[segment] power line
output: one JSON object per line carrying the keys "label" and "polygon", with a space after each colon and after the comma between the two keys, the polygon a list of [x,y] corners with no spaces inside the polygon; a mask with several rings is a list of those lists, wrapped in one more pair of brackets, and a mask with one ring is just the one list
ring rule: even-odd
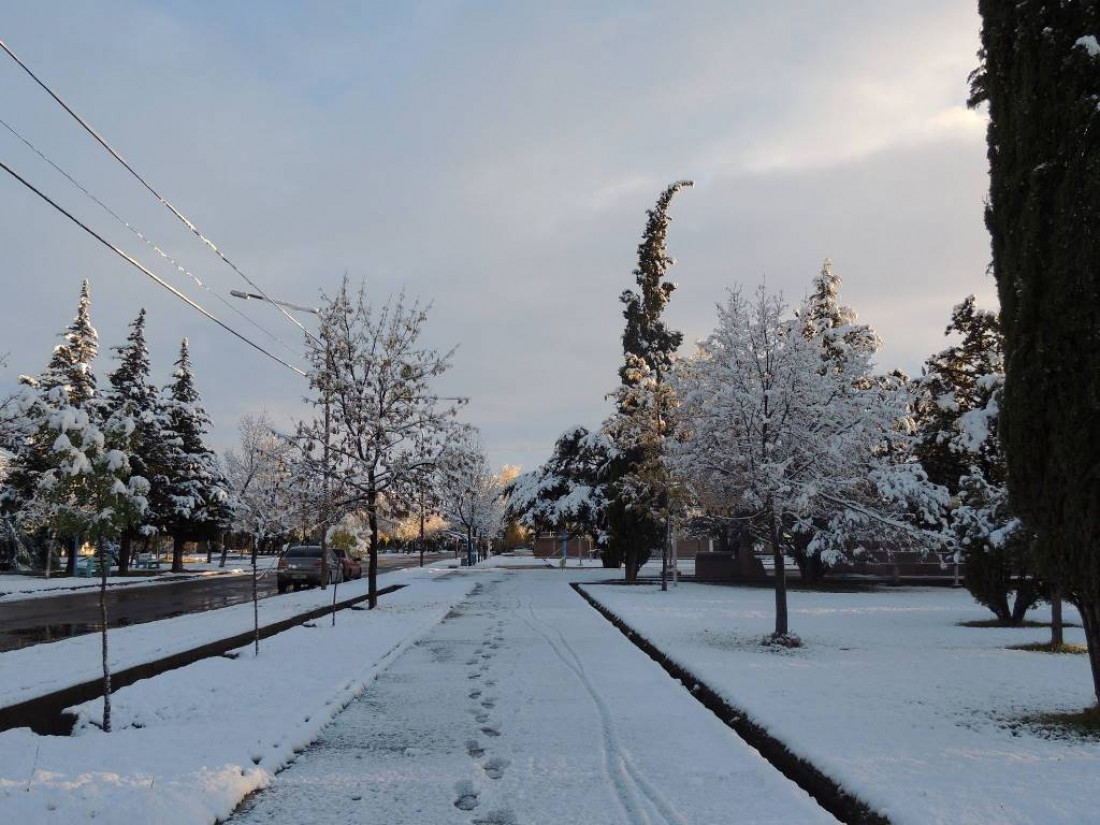
{"label": "power line", "polygon": [[136,179],[183,223],[219,257],[289,320],[316,342],[320,341],[308,329],[276,302],[267,295],[264,290],[235,265],[226,255],[171,203],[147,182],[92,126],[63,100],[28,67],[7,45],[4,41],[0,39],[0,47],[45,91]]}
{"label": "power line", "polygon": [[298,351],[229,302],[219,293],[163,250],[139,230],[119,215],[110,207],[35,146],[32,142],[1,118],[0,124],[90,199],[103,209],[119,223],[135,235],[162,258],[167,261],[181,273],[189,277],[201,288],[215,297],[224,305],[293,354],[298,356]]}
{"label": "power line", "polygon": [[237,338],[276,362],[303,377],[308,377],[304,371],[273,354],[258,344],[241,334],[157,275],[81,221],[0,160],[0,168],[16,179],[20,183],[109,249],[193,308]]}

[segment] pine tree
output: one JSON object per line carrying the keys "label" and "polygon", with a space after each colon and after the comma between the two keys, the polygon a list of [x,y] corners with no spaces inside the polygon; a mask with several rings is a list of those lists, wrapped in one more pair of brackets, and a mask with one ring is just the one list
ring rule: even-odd
{"label": "pine tree", "polygon": [[92,402],[96,393],[96,379],[91,367],[98,353],[98,334],[90,319],[90,288],[88,280],[83,280],[77,314],[70,326],[62,336],[65,342],[55,347],[52,358],[38,383],[45,392],[63,386],[67,388],[68,403],[79,409]]}
{"label": "pine tree", "polygon": [[157,531],[158,514],[165,508],[163,477],[158,476],[158,469],[164,462],[163,416],[157,389],[150,379],[150,361],[145,335],[146,312],[143,308],[131,324],[126,344],[113,348],[119,365],[109,376],[110,388],[106,394],[106,404],[110,413],[121,413],[131,418],[137,426],[130,469],[134,475],[145,478],[152,486],[148,495],[149,505],[141,521],[130,525],[121,535],[119,554],[119,573],[125,573],[129,567],[134,539],[140,535],[152,535]]}
{"label": "pine tree", "polygon": [[166,529],[173,537],[173,572],[182,572],[184,547],[187,542],[213,538],[229,520],[227,485],[222,476],[215,454],[205,446],[204,437],[209,427],[209,418],[201,406],[190,359],[188,341],[183,339],[172,380],[165,390],[164,466],[166,508],[163,516]]}
{"label": "pine tree", "polygon": [[662,479],[661,452],[673,398],[666,381],[683,335],[668,328],[662,317],[676,284],[664,279],[674,260],[666,252],[666,237],[671,218],[667,212],[673,197],[682,189],[694,185],[688,180],[671,184],[648,212],[647,224],[638,251],[638,265],[634,272],[638,290],[625,290],[621,295],[625,325],[623,336],[624,363],[619,372],[620,386],[617,392],[617,411],[605,426],[619,453],[609,468],[608,538],[604,561],[625,561],[627,580],[633,581],[653,549],[663,545],[665,529],[664,520],[668,506],[665,484]]}
{"label": "pine tree", "polygon": [[[1004,374],[1002,341],[996,314],[977,308],[973,294],[954,308],[945,335],[958,334],[962,339],[929,359],[917,387],[916,419],[918,428],[915,452],[931,483],[945,488],[954,505],[945,514],[944,530],[948,549],[965,562],[965,584],[973,596],[1006,624],[1019,624],[1040,596],[1041,587],[1030,572],[1026,557],[1028,537],[1008,510],[1004,457],[997,437],[998,409]],[[1010,595],[1015,591],[1015,604],[1010,604]]]}
{"label": "pine tree", "polygon": [[606,518],[607,496],[606,473],[613,451],[608,437],[601,432],[591,432],[582,425],[569,429],[559,437],[549,460],[536,470],[519,476],[508,485],[505,491],[507,502],[506,517],[535,530],[547,530],[591,538],[596,547],[602,547],[606,539]]}
{"label": "pine tree", "polygon": [[1055,0],[980,0],[979,9],[983,19],[981,65],[972,77],[972,105],[988,104],[990,120],[987,134],[991,182],[986,219],[992,242],[992,267],[1000,299],[1007,374],[1001,404],[1000,436],[1005,450],[1011,507],[1036,536],[1035,557],[1041,575],[1060,589],[1080,612],[1087,641],[1095,692],[1100,700],[1100,487],[1100,444],[1096,423],[1100,418],[1100,343],[1097,336],[1100,307],[1100,175],[1100,111],[1095,103],[1100,93],[1100,7],[1096,3]]}
{"label": "pine tree", "polygon": [[[803,335],[820,346],[820,360],[819,371],[848,375],[848,366],[855,359],[862,359],[869,364],[869,360],[878,350],[881,343],[876,333],[867,325],[858,323],[858,315],[855,310],[841,302],[840,291],[843,279],[834,272],[832,260],[826,258],[819,273],[812,281],[812,289],[800,314]],[[790,553],[798,565],[802,582],[814,582],[824,576],[828,567],[823,558],[823,548],[812,549],[815,536],[827,527],[824,523],[798,525],[789,519],[784,526],[783,535],[789,538]],[[868,373],[852,376],[850,391],[857,392],[867,389],[875,379]]]}
{"label": "pine tree", "polygon": [[[38,482],[50,463],[49,452],[53,439],[47,428],[47,417],[62,406],[80,409],[91,407],[95,402],[96,382],[92,364],[98,353],[98,334],[90,320],[90,289],[88,281],[83,280],[76,317],[62,334],[63,342],[55,347],[45,370],[40,377],[20,376],[20,383],[28,387],[18,405],[20,420],[17,427],[20,433],[15,458],[5,485],[3,505],[6,511],[16,515],[33,503],[38,495]],[[69,545],[67,566],[70,576],[75,572],[76,549],[80,536],[70,533],[60,533],[53,529],[52,534]]]}

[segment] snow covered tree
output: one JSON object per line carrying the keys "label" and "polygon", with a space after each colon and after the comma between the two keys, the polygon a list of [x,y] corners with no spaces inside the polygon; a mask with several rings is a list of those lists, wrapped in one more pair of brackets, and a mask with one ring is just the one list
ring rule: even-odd
{"label": "snow covered tree", "polygon": [[569,429],[559,437],[549,460],[536,470],[519,476],[506,487],[507,516],[534,530],[547,530],[592,538],[595,547],[602,547],[606,537],[606,514],[607,500],[606,473],[614,451],[610,439],[602,432],[591,432],[582,425]]}
{"label": "snow covered tree", "polygon": [[44,432],[53,436],[46,468],[38,482],[40,494],[34,506],[41,518],[60,534],[91,536],[96,544],[100,575],[99,595],[104,701],[102,727],[107,732],[111,727],[111,686],[108,659],[108,620],[106,604],[106,584],[109,564],[105,544],[141,521],[146,507],[147,480],[131,473],[130,463],[136,423],[123,413],[112,414],[104,420],[99,417],[101,407],[86,402],[90,399],[78,394],[75,399],[81,406],[71,403],[65,386],[57,386],[46,393],[52,409],[46,420]]}
{"label": "snow covered tree", "polygon": [[129,526],[120,537],[118,564],[120,573],[125,573],[129,567],[134,539],[140,536],[152,536],[157,532],[160,512],[166,509],[164,477],[159,475],[156,469],[164,463],[164,418],[157,389],[151,380],[149,354],[145,336],[146,311],[142,309],[131,324],[126,344],[113,348],[118,362],[116,369],[109,375],[109,386],[104,399],[108,414],[122,414],[135,422],[136,428],[130,463],[132,472],[145,478],[150,483],[149,504],[141,522]]}
{"label": "snow covered tree", "polygon": [[788,635],[785,561],[788,542],[785,525],[815,534],[807,552],[821,550],[826,561],[841,558],[852,538],[878,529],[903,530],[908,527],[890,512],[878,478],[883,472],[876,455],[898,416],[898,400],[879,383],[860,380],[870,374],[870,352],[856,346],[823,370],[821,343],[803,333],[808,304],[792,319],[781,299],[767,294],[762,286],[751,302],[734,289],[719,310],[718,326],[692,359],[679,363],[675,382],[679,399],[678,434],[669,461],[696,496],[727,503],[725,507],[770,547],[774,563],[776,609],[775,638],[782,639]]}
{"label": "snow covered tree", "polygon": [[[80,410],[96,401],[96,379],[91,366],[98,353],[98,334],[90,319],[90,285],[85,279],[82,283],[76,316],[65,332],[60,334],[64,341],[55,347],[45,370],[38,378],[20,375],[20,381],[26,388],[8,409],[8,432],[16,437],[12,444],[14,456],[3,496],[5,510],[18,520],[20,511],[35,500],[38,494],[38,482],[49,463],[52,438],[40,438],[46,428],[46,421],[60,403]],[[68,573],[75,573],[76,551],[79,535],[54,534],[69,544]]]}
{"label": "snow covered tree", "polygon": [[625,560],[627,580],[633,581],[653,550],[664,545],[667,492],[661,457],[672,396],[666,381],[683,334],[668,328],[661,316],[676,286],[664,278],[675,261],[667,254],[666,243],[671,200],[682,189],[694,185],[689,181],[679,181],[666,188],[650,211],[642,240],[638,248],[638,265],[634,272],[638,290],[625,290],[621,295],[625,325],[623,336],[624,363],[620,370],[620,386],[616,393],[617,412],[609,419],[606,429],[617,451],[609,469],[606,559],[616,565],[619,559]]}
{"label": "snow covered tree", "polygon": [[226,451],[223,462],[230,495],[234,529],[252,536],[255,550],[268,550],[270,543],[288,535],[300,520],[294,463],[296,456],[292,444],[274,432],[269,416],[264,412],[257,415],[247,414],[239,422],[240,447]]}
{"label": "snow covered tree", "polygon": [[227,486],[214,453],[206,446],[204,439],[209,427],[209,421],[196,388],[187,339],[183,339],[172,381],[166,386],[162,402],[164,411],[163,466],[158,468],[158,475],[164,475],[165,509],[162,515],[165,530],[173,536],[172,572],[182,572],[184,550],[186,542],[214,538],[230,520]]}
{"label": "snow covered tree", "polygon": [[[855,356],[870,369],[870,361],[881,344],[876,333],[868,325],[858,323],[858,315],[854,309],[843,304],[840,297],[841,277],[834,272],[832,261],[826,258],[819,273],[813,280],[811,292],[799,317],[802,324],[802,334],[820,347],[820,363],[817,370],[848,374],[848,361]],[[789,552],[798,565],[803,582],[812,582],[822,578],[829,566],[823,558],[824,550],[820,542],[814,541],[816,535],[827,526],[821,523],[806,525],[805,530],[789,519],[782,532],[790,539]],[[851,375],[853,392],[864,392],[875,379],[869,373]]]}
{"label": "snow covered tree", "polygon": [[[349,509],[365,510],[370,528],[368,575],[369,607],[376,607],[379,521],[385,497],[399,510],[411,510],[418,487],[429,478],[453,428],[456,406],[441,406],[431,384],[449,368],[451,355],[424,347],[420,341],[428,315],[426,308],[415,302],[409,305],[402,296],[376,309],[369,304],[363,287],[352,295],[346,277],[338,293],[320,307],[319,339],[309,341],[307,356],[312,368],[310,378],[315,394],[310,400],[319,410],[328,401],[332,419],[327,429],[323,418],[301,424],[296,440],[304,460],[331,485],[332,500]],[[329,459],[327,465],[318,448],[327,435]]]}
{"label": "snow covered tree", "polygon": [[500,476],[493,472],[473,428],[466,428],[453,439],[439,462],[437,471],[440,511],[451,524],[460,527],[466,534],[468,551],[473,550],[476,540],[495,537],[501,532],[504,518],[504,485]]}
{"label": "snow covered tree", "polygon": [[[1006,624],[1019,624],[1041,595],[1041,584],[1033,577],[1027,555],[1030,538],[1009,511],[1004,458],[997,435],[998,407],[1004,377],[1002,341],[996,314],[977,308],[973,294],[954,308],[945,334],[962,336],[960,341],[930,358],[918,383],[916,454],[932,483],[944,487],[955,505],[944,513],[947,548],[966,564],[965,582],[972,595]],[[1015,604],[1009,601],[1015,591]]]}
{"label": "snow covered tree", "polygon": [[1095,693],[1100,701],[1100,487],[1100,441],[1095,434],[1100,416],[1100,348],[1097,344],[1097,309],[1100,305],[1100,239],[1095,230],[1100,218],[1100,148],[1096,141],[1100,115],[1096,102],[1100,92],[1100,7],[1096,3],[1029,0],[1011,3],[979,0],[983,24],[980,68],[972,76],[972,105],[987,104],[990,190],[985,220],[992,239],[992,270],[998,287],[1005,352],[1005,383],[1000,402],[999,434],[1005,453],[1010,506],[1037,539],[1032,548],[1039,573],[1078,607],[1087,640]]}
{"label": "snow covered tree", "polygon": [[88,280],[83,280],[77,314],[67,330],[63,335],[64,343],[57,346],[45,371],[37,383],[46,393],[57,387],[66,387],[69,404],[77,408],[82,408],[93,400],[96,394],[96,380],[92,368],[92,363],[98,354],[98,334],[90,319],[90,288]]}

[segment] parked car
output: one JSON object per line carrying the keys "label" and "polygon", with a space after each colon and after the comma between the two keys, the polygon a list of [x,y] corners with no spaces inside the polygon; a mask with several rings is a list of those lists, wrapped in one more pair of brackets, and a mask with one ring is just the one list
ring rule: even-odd
{"label": "parked car", "polygon": [[343,580],[361,579],[363,574],[362,564],[360,560],[350,555],[346,550],[340,549],[334,549],[334,552],[340,560],[343,568]]}
{"label": "parked car", "polygon": [[[303,545],[289,548],[279,561],[277,567],[277,588],[279,593],[285,593],[292,584],[296,591],[305,586],[321,585],[322,565],[321,547],[316,545]],[[330,548],[328,552],[329,562],[330,583],[338,583],[344,580],[342,562]]]}

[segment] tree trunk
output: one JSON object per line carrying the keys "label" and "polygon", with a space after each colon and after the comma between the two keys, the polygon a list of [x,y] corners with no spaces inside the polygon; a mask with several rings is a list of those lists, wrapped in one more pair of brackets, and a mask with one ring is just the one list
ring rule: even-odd
{"label": "tree trunk", "polygon": [[69,541],[69,550],[66,562],[66,571],[68,576],[75,576],[76,570],[76,560],[80,542],[79,537],[71,537]]}
{"label": "tree trunk", "polygon": [[776,611],[774,632],[776,636],[784,636],[788,634],[788,619],[785,560],[779,536],[778,527],[773,513],[770,519],[770,540],[775,571],[775,599]]}
{"label": "tree trunk", "polygon": [[221,554],[219,567],[224,568],[226,564],[228,549],[228,543],[226,539],[226,536],[223,532],[222,536],[221,547]]}
{"label": "tree trunk", "polygon": [[172,559],[171,572],[177,573],[184,572],[183,561],[183,557],[186,540],[183,535],[178,533],[173,535],[173,554]]}
{"label": "tree trunk", "polygon": [[103,710],[102,727],[105,732],[111,732],[111,678],[108,655],[108,625],[106,599],[107,577],[107,561],[105,551],[105,543],[102,533],[98,538],[97,543],[100,571],[99,607],[100,611],[103,686]]}
{"label": "tree trunk", "polygon": [[1051,586],[1051,647],[1057,649],[1063,646],[1064,642],[1063,613],[1062,607],[1063,603],[1060,586],[1053,584]]}
{"label": "tree trunk", "polygon": [[1092,601],[1088,603],[1079,602],[1075,605],[1081,615],[1087,646],[1094,686],[1094,692],[1100,707],[1100,601]]}
{"label": "tree trunk", "polygon": [[258,586],[257,563],[256,555],[253,553],[252,562],[252,580],[251,584],[254,620],[254,655],[258,658],[260,637],[258,613]]}
{"label": "tree trunk", "polygon": [[120,576],[125,574],[129,571],[132,552],[133,536],[131,532],[127,531],[121,535],[120,539],[118,561],[118,572]]}
{"label": "tree trunk", "polygon": [[377,505],[377,490],[369,489],[367,498],[368,520],[370,532],[370,537],[368,567],[368,609],[374,609],[377,605],[377,572],[379,539],[378,532]]}

